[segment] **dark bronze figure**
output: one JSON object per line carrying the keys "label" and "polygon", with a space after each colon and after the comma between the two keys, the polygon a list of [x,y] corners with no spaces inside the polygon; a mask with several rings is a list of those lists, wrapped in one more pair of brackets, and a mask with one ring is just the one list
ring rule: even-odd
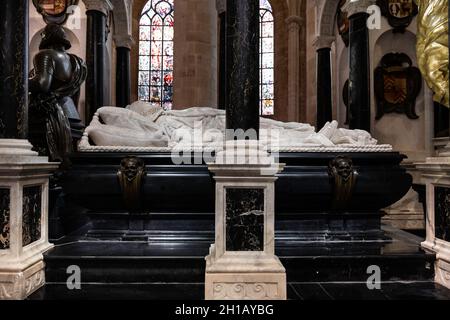
{"label": "dark bronze figure", "polygon": [[141,208],[141,191],[144,179],[146,175],[146,168],[145,163],[142,159],[135,157],[129,157],[122,159],[119,170],[118,170],[117,174],[122,192],[124,201],[127,208],[131,213],[137,213]]}
{"label": "dark bronze figure", "polygon": [[30,74],[30,90],[31,96],[30,101],[29,116],[29,138],[34,147],[40,154],[49,156],[51,161],[59,161],[68,164],[67,156],[73,149],[72,134],[80,129],[75,126],[71,126],[68,117],[76,123],[78,114],[75,104],[78,100],[80,87],[87,77],[87,69],[82,59],[66,52],[71,46],[62,27],[55,24],[48,24],[43,33],[39,52],[34,58],[34,68]]}
{"label": "dark bronze figure", "polygon": [[341,210],[348,209],[348,206],[352,198],[358,175],[357,169],[354,169],[352,160],[350,158],[343,156],[338,156],[329,163],[328,171],[330,179],[334,185],[333,198],[333,210]]}

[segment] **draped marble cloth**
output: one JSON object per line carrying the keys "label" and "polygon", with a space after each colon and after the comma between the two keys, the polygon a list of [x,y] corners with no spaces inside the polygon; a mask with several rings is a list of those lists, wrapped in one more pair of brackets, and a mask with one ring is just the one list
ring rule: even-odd
{"label": "draped marble cloth", "polygon": [[[143,102],[136,102],[126,108],[108,107],[100,108],[86,131],[90,139],[96,146],[139,147],[153,147],[157,148],[164,147],[174,148],[178,147],[201,146],[206,147],[221,144],[225,138],[225,111],[212,108],[193,108],[182,110],[165,111],[159,107]],[[281,147],[323,146],[328,147],[343,145],[368,146],[377,145],[377,140],[373,139],[367,131],[339,129],[336,121],[327,124],[320,132],[316,133],[315,128],[308,124],[296,123],[286,123],[264,118],[261,118],[260,137],[263,144]]]}
{"label": "draped marble cloth", "polygon": [[[37,128],[41,132],[46,132],[46,138],[48,151],[51,161],[57,161],[64,162],[68,154],[72,152],[71,131],[69,121],[65,115],[60,102],[63,97],[72,97],[78,94],[80,87],[86,78],[87,72],[86,66],[82,59],[73,54],[69,54],[72,66],[72,77],[71,81],[63,84],[49,93],[39,93],[32,97],[30,104],[30,117],[45,118],[45,128]],[[42,154],[46,154],[46,148],[42,144],[42,140],[38,137],[34,137],[31,133],[30,139],[34,147]],[[31,75],[35,72],[32,69]]]}

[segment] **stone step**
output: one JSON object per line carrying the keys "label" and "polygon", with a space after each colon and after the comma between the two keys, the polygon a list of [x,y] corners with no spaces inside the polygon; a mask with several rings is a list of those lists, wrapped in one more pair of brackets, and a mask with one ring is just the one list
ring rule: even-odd
{"label": "stone step", "polygon": [[[136,232],[111,230],[89,230],[83,237],[67,238],[46,254],[45,259],[47,266],[47,282],[64,282],[68,279],[67,268],[73,264],[81,268],[81,281],[87,283],[149,283],[172,282],[183,283],[204,282],[205,257],[213,240],[212,233],[188,231],[183,232],[155,231],[151,232],[147,231]],[[421,250],[419,238],[401,231],[387,228],[382,239],[351,239],[344,236],[340,239],[328,240],[325,235],[307,235],[285,234],[276,240],[276,253],[287,270],[288,282],[366,281],[370,275],[366,270],[371,266],[379,266],[383,281],[425,281],[432,280],[434,275],[433,264],[435,256]]]}

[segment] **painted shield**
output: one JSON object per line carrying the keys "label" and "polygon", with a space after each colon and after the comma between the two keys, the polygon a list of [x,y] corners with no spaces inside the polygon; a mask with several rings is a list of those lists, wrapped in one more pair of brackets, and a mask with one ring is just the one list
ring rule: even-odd
{"label": "painted shield", "polygon": [[413,0],[389,0],[389,13],[394,17],[400,19],[408,17],[412,15],[414,11],[414,7]]}

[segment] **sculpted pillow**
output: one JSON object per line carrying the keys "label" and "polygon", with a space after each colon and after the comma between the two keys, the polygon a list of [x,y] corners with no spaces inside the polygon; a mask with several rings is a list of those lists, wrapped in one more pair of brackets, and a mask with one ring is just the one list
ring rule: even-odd
{"label": "sculpted pillow", "polygon": [[139,131],[154,133],[162,133],[161,129],[158,125],[147,118],[133,111],[126,109],[114,107],[102,107],[97,111],[101,120],[107,125]]}
{"label": "sculpted pillow", "polygon": [[168,147],[168,142],[167,137],[157,132],[152,133],[117,127],[97,123],[94,125],[89,127],[89,136],[96,146],[119,146],[142,147]]}

